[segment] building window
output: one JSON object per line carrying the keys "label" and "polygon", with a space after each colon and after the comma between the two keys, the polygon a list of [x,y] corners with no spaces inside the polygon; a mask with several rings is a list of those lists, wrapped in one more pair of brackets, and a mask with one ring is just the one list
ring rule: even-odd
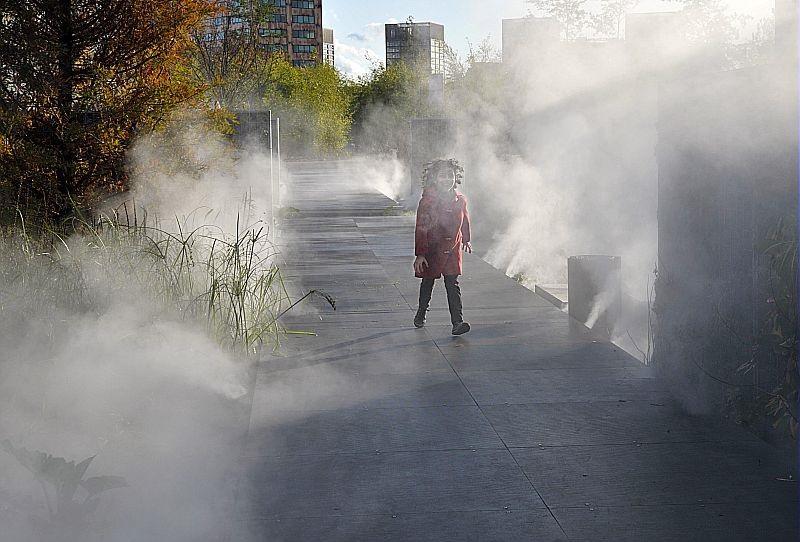
{"label": "building window", "polygon": [[216,26],[221,26],[223,23],[223,18],[221,17],[215,17],[213,20],[213,25]]}
{"label": "building window", "polygon": [[274,7],[285,8],[286,6],[286,0],[267,0],[267,4]]}
{"label": "building window", "polygon": [[285,23],[287,22],[287,18],[285,13],[273,13],[269,15],[268,19],[270,22],[281,23]]}
{"label": "building window", "polygon": [[267,44],[265,47],[266,50],[271,53],[288,53],[288,48],[286,44]]}
{"label": "building window", "polygon": [[442,41],[437,39],[431,39],[431,74],[444,74],[444,45]]}
{"label": "building window", "polygon": [[316,53],[316,46],[310,45],[293,45],[293,53],[308,53],[306,54]]}
{"label": "building window", "polygon": [[259,34],[263,37],[269,37],[278,38],[286,36],[286,28],[259,28]]}
{"label": "building window", "polygon": [[294,15],[292,19],[293,23],[298,24],[315,24],[315,17],[312,15]]}
{"label": "building window", "polygon": [[307,9],[312,9],[316,6],[313,0],[293,0],[292,7],[296,8]]}
{"label": "building window", "polygon": [[316,66],[317,62],[313,60],[295,59],[292,64],[296,67],[305,68],[312,67]]}
{"label": "building window", "polygon": [[315,31],[311,30],[293,30],[293,37],[301,39],[315,39],[315,35],[316,35]]}

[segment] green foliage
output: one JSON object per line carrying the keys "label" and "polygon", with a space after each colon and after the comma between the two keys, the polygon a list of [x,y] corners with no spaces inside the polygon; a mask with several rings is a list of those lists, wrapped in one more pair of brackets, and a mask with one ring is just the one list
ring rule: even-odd
{"label": "green foliage", "polygon": [[[146,214],[125,205],[118,212],[95,223],[73,220],[71,232],[43,231],[34,236],[25,230],[24,222],[0,240],[4,261],[0,273],[0,285],[4,292],[15,292],[19,299],[4,297],[6,302],[0,305],[0,319],[11,322],[32,318],[56,329],[61,323],[59,310],[70,312],[101,311],[109,301],[108,296],[145,296],[156,306],[162,307],[176,317],[205,326],[206,332],[223,347],[245,355],[256,355],[262,347],[277,348],[284,330],[279,320],[301,300],[292,301],[284,286],[282,275],[275,258],[275,250],[264,228],[243,225],[230,234],[212,226],[192,226],[185,220],[176,224],[176,232],[151,223]],[[300,299],[316,295],[326,295],[313,290]],[[336,303],[325,297],[332,306]]]}
{"label": "green foliage", "polygon": [[408,149],[407,135],[409,119],[424,116],[429,113],[427,79],[417,70],[402,62],[385,67],[381,64],[374,65],[369,73],[349,85],[349,92],[352,97],[353,141],[359,150],[367,152],[384,152],[394,150],[404,154]]}
{"label": "green foliage", "polygon": [[[759,332],[754,338],[751,347],[752,357],[737,370],[746,375],[752,375],[756,383],[756,392],[754,396],[737,390],[732,399],[747,419],[767,414],[772,419],[775,427],[795,439],[798,434],[798,384],[800,380],[798,369],[797,265],[798,247],[794,220],[781,220],[767,235],[758,248],[767,263],[766,269],[768,298],[765,302],[767,307]],[[759,375],[774,374],[778,380],[771,385],[760,383]]]}
{"label": "green foliage", "polygon": [[287,219],[294,218],[300,215],[301,212],[300,209],[290,206],[286,206],[280,208],[277,213],[279,218],[283,219]]}
{"label": "green foliage", "polygon": [[[739,348],[748,352],[747,359],[736,368],[735,382],[713,374],[697,362],[694,363],[707,377],[726,386],[728,407],[737,415],[738,419],[769,438],[775,436],[762,425],[768,420],[779,436],[796,440],[800,423],[798,409],[800,374],[798,370],[797,262],[798,250],[795,219],[782,219],[766,233],[760,243],[754,247],[759,256],[759,287],[753,291],[755,295],[767,297],[756,300],[752,335],[744,336],[736,330],[736,321],[725,319],[717,308],[717,314],[726,332],[725,339],[738,343]],[[744,322],[748,329],[751,322]]]}
{"label": "green foliage", "polygon": [[385,208],[382,212],[382,216],[413,216],[416,214],[415,211],[409,209],[405,209],[397,205],[390,205]]}
{"label": "green foliage", "polygon": [[124,478],[117,476],[103,476],[85,477],[87,470],[94,459],[94,455],[78,463],[38,451],[31,451],[21,447],[17,448],[8,440],[4,440],[0,445],[2,449],[17,460],[24,468],[28,470],[41,485],[48,516],[46,522],[41,526],[43,538],[48,539],[70,540],[77,539],[88,525],[91,515],[99,504],[100,495],[107,491],[129,486]]}
{"label": "green foliage", "polygon": [[282,136],[288,138],[289,151],[298,154],[305,148],[311,148],[316,156],[334,156],[340,154],[347,144],[351,125],[350,104],[350,97],[346,91],[345,83],[340,74],[332,67],[326,64],[303,68],[295,67],[283,59],[275,59],[266,82],[265,104],[279,114],[282,120]]}
{"label": "green foliage", "polygon": [[225,136],[232,136],[235,132],[235,127],[237,123],[236,115],[229,110],[224,108],[214,109],[203,112],[202,118],[203,127],[212,133],[216,133]]}
{"label": "green foliage", "polygon": [[[214,165],[225,163],[233,167],[236,154],[236,149],[230,136],[234,133],[238,121],[235,115],[226,109],[204,109],[186,108],[173,113],[171,122],[138,139],[133,153],[129,153],[128,167],[132,177],[140,180],[140,184],[155,172],[168,176],[180,176],[185,175],[196,177]],[[199,155],[197,149],[204,149]]]}

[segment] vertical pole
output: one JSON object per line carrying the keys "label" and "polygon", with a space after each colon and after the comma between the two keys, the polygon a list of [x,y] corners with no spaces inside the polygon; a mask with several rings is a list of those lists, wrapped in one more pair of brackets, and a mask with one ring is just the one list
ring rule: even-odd
{"label": "vertical pole", "polygon": [[268,110],[268,117],[269,142],[270,160],[269,164],[270,202],[269,216],[270,226],[270,238],[274,243],[275,237],[275,197],[274,188],[273,155],[273,142],[272,119],[272,111]]}
{"label": "vertical pole", "polygon": [[282,175],[281,141],[280,118],[276,118],[277,156],[277,184],[275,192],[276,196],[277,206],[280,210],[281,202],[281,198],[280,194]]}
{"label": "vertical pole", "polygon": [[[414,143],[413,123],[413,119],[409,119],[408,123],[409,143],[408,161],[410,173],[410,187],[405,187],[408,197],[412,198],[415,193],[417,178]],[[403,198],[407,197],[404,193]]]}

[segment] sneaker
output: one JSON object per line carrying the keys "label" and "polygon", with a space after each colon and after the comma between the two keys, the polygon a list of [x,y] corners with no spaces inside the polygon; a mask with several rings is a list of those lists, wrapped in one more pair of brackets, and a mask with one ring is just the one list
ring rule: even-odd
{"label": "sneaker", "polygon": [[426,316],[426,312],[422,312],[418,311],[415,316],[414,319],[414,325],[416,328],[420,328],[424,327],[425,323]]}
{"label": "sneaker", "polygon": [[453,325],[452,332],[453,335],[461,335],[466,333],[470,331],[470,326],[467,322],[462,322],[457,324]]}

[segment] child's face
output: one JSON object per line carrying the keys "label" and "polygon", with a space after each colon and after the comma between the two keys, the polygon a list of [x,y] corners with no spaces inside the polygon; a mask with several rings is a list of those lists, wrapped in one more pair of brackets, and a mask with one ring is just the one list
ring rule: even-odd
{"label": "child's face", "polygon": [[455,183],[455,172],[447,169],[443,169],[438,172],[436,179],[436,186],[438,190],[445,191],[449,190],[454,187]]}

